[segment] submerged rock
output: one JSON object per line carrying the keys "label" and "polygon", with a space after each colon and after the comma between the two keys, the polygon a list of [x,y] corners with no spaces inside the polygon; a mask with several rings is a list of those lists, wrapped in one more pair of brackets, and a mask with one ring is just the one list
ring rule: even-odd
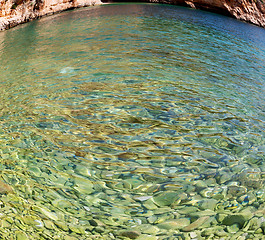
{"label": "submerged rock", "polygon": [[0,181],[0,194],[4,194],[13,192],[13,190],[11,186],[7,184],[2,181]]}
{"label": "submerged rock", "polygon": [[229,215],[224,218],[222,223],[225,225],[229,226],[234,224],[238,224],[240,228],[242,228],[246,221],[250,220],[253,216],[253,213],[248,209],[246,209],[238,213]]}
{"label": "submerged rock", "polygon": [[210,210],[214,210],[218,202],[217,200],[213,199],[206,199],[199,202],[199,208],[203,210],[210,209]]}
{"label": "submerged rock", "polygon": [[191,231],[196,229],[206,222],[209,218],[209,216],[204,216],[202,217],[201,217],[189,225],[187,226],[182,229],[184,231]]}
{"label": "submerged rock", "polygon": [[140,233],[136,231],[123,231],[125,232],[121,232],[120,235],[124,237],[130,238],[131,239],[135,239],[139,237],[140,235]]}
{"label": "submerged rock", "polygon": [[176,230],[177,229],[182,229],[184,227],[188,226],[190,224],[190,220],[187,218],[181,218],[179,219],[169,220],[159,224],[157,224],[157,227],[161,228],[159,229],[164,229],[168,230],[172,229]]}
{"label": "submerged rock", "polygon": [[153,197],[153,199],[155,203],[156,204],[161,207],[162,206],[170,206],[178,197],[177,193],[172,191],[165,191],[167,192],[163,192]]}
{"label": "submerged rock", "polygon": [[21,231],[17,231],[16,234],[16,240],[28,240],[29,239],[27,235],[23,232]]}

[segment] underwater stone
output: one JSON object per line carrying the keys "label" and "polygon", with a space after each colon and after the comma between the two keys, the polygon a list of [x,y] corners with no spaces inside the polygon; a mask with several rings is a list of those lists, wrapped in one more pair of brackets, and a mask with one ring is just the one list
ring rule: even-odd
{"label": "underwater stone", "polygon": [[98,226],[105,226],[105,224],[99,220],[97,219],[92,219],[90,220],[89,221],[90,225],[97,227]]}
{"label": "underwater stone", "polygon": [[44,220],[44,224],[47,229],[54,229],[55,226],[54,226],[53,222],[48,220]]}
{"label": "underwater stone", "polygon": [[143,206],[147,209],[152,210],[157,209],[157,205],[154,203],[152,199],[150,199],[146,200],[143,204]]}
{"label": "underwater stone", "polygon": [[207,209],[207,210],[195,212],[188,215],[193,219],[196,218],[194,219],[200,218],[206,216],[212,216],[216,215],[216,212],[215,212],[211,210]]}
{"label": "underwater stone", "polygon": [[125,232],[121,232],[120,235],[124,237],[130,238],[131,239],[135,239],[139,237],[140,235],[140,233],[136,231],[123,231]]}
{"label": "underwater stone", "polygon": [[39,224],[36,222],[34,217],[29,215],[27,216],[23,216],[22,219],[23,222],[28,225],[31,225],[34,226]]}
{"label": "underwater stone", "polygon": [[185,207],[181,209],[178,211],[180,214],[184,214],[184,215],[199,211],[200,210],[196,207],[191,206],[189,207]]}
{"label": "underwater stone", "polygon": [[189,225],[182,229],[184,231],[191,231],[196,229],[206,222],[209,218],[209,216],[205,216],[201,217]]}
{"label": "underwater stone", "polygon": [[218,214],[217,214],[216,218],[219,223],[222,223],[225,218],[225,216],[226,218],[228,214],[220,213]]}
{"label": "underwater stone", "polygon": [[223,229],[223,227],[219,226],[214,226],[216,227],[205,228],[202,232],[202,236],[208,236],[212,234],[214,234],[218,231],[222,231]]}
{"label": "underwater stone", "polygon": [[244,187],[238,186],[228,186],[227,190],[227,194],[231,195],[232,197],[239,196],[240,196],[246,193],[247,191],[248,190]]}
{"label": "underwater stone", "polygon": [[84,231],[83,227],[72,225],[69,226],[69,227],[71,231],[76,233],[79,234],[85,234],[85,229]]}
{"label": "underwater stone", "polygon": [[179,219],[169,220],[162,223],[157,224],[157,227],[161,228],[159,229],[164,229],[168,230],[172,229],[176,230],[177,229],[182,229],[184,227],[188,226],[190,224],[190,220],[187,218],[181,218]]}
{"label": "underwater stone", "polygon": [[199,192],[204,189],[208,187],[208,185],[204,182],[206,181],[198,180],[195,185],[197,193],[198,192]]}
{"label": "underwater stone", "polygon": [[75,237],[71,236],[67,235],[68,236],[64,236],[64,240],[79,240]]}
{"label": "underwater stone", "polygon": [[238,223],[240,226],[241,227],[243,226],[246,220],[245,219],[242,215],[234,214],[236,215],[229,215],[225,217],[222,223],[225,225],[232,225],[236,223]]}
{"label": "underwater stone", "polygon": [[245,222],[253,217],[253,213],[248,209],[246,209],[238,213],[229,215],[225,217],[223,221],[221,222],[225,225],[229,226],[235,224],[239,224],[239,227],[242,228]]}
{"label": "underwater stone", "polygon": [[213,199],[206,199],[199,202],[199,208],[203,210],[210,209],[210,210],[214,210],[218,202],[217,200]]}
{"label": "underwater stone", "polygon": [[7,184],[2,181],[0,181],[0,194],[4,194],[13,192],[13,190],[11,186]]}
{"label": "underwater stone", "polygon": [[256,229],[255,233],[258,234],[263,233],[263,232],[262,228],[257,228],[259,229]]}
{"label": "underwater stone", "polygon": [[225,229],[220,229],[219,231],[219,229],[215,232],[215,236],[216,235],[219,237],[224,237],[228,235],[229,234],[225,231],[223,230]]}
{"label": "underwater stone", "polygon": [[153,197],[154,202],[159,206],[161,207],[162,206],[170,206],[178,197],[177,193],[176,192],[166,191],[168,192],[164,192],[157,195]]}
{"label": "underwater stone", "polygon": [[220,183],[218,184],[222,184],[230,180],[231,180],[232,176],[232,174],[225,173],[221,175],[218,182]]}
{"label": "underwater stone", "polygon": [[142,202],[147,200],[153,197],[151,196],[137,196],[133,198],[137,201],[138,201]]}
{"label": "underwater stone", "polygon": [[169,213],[173,211],[172,208],[168,207],[162,207],[158,208],[154,210],[153,211],[154,214],[160,214]]}
{"label": "underwater stone", "polygon": [[234,224],[233,224],[229,226],[227,226],[227,231],[230,233],[234,233],[238,232],[240,228],[240,224],[236,223]]}
{"label": "underwater stone", "polygon": [[49,211],[43,208],[39,208],[42,212],[42,213],[48,217],[49,218],[56,221],[57,219],[58,221],[58,218],[56,214]]}
{"label": "underwater stone", "polygon": [[159,215],[154,223],[157,224],[162,223],[169,219],[172,219],[170,218],[172,217],[167,214],[163,214]]}
{"label": "underwater stone", "polygon": [[55,225],[59,228],[65,231],[68,231],[69,228],[68,227],[65,223],[61,222],[55,222]]}
{"label": "underwater stone", "polygon": [[158,231],[159,233],[159,228],[155,226],[147,224],[143,224],[145,225],[141,225],[139,228],[141,232],[147,234],[151,234],[153,235],[157,233]]}
{"label": "underwater stone", "polygon": [[198,236],[196,232],[190,232],[190,237],[193,239],[197,237]]}
{"label": "underwater stone", "polygon": [[209,186],[214,186],[212,187],[216,186],[216,179],[214,178],[210,178],[206,180],[205,183]]}
{"label": "underwater stone", "polygon": [[18,231],[14,234],[16,234],[16,240],[28,240],[29,239],[26,234],[20,231]]}
{"label": "underwater stone", "polygon": [[137,239],[138,240],[158,240],[159,238],[160,237],[145,234],[140,235]]}
{"label": "underwater stone", "polygon": [[263,231],[264,235],[265,233],[265,222],[262,222],[260,227]]}
{"label": "underwater stone", "polygon": [[140,180],[135,178],[127,178],[129,179],[125,179],[123,183],[124,183],[124,187],[128,189],[133,189],[140,186],[142,183],[143,185],[143,181]]}
{"label": "underwater stone", "polygon": [[[97,226],[97,228],[96,226],[94,230],[99,233],[104,233],[105,232],[105,228],[100,226]],[[71,228],[70,227],[70,229],[71,229]]]}
{"label": "underwater stone", "polygon": [[156,222],[157,218],[157,216],[153,215],[149,217],[148,216],[147,220],[150,224],[154,224],[152,223]]}

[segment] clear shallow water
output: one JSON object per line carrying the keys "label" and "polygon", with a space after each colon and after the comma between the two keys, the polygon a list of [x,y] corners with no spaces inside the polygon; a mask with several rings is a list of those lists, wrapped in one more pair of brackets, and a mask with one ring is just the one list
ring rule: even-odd
{"label": "clear shallow water", "polygon": [[0,34],[0,86],[1,109],[0,120],[1,161],[0,165],[2,181],[12,186],[13,192],[6,193],[4,184],[1,197],[1,238],[24,237],[35,239],[121,239],[133,238],[143,239],[189,239],[201,236],[206,239],[212,234],[217,239],[223,237],[231,240],[231,235],[262,238],[264,201],[265,103],[265,30],[236,20],[209,13],[172,6],[139,4],[121,4],[103,6],[67,12],[26,24]]}

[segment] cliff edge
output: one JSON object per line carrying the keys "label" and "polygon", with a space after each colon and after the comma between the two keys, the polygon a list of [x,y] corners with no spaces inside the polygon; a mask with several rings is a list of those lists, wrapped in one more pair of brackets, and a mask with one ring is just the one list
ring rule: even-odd
{"label": "cliff edge", "polygon": [[45,15],[49,15],[58,12],[73,8],[88,6],[97,4],[101,4],[101,0],[0,0],[0,30],[8,29],[22,23],[27,22]]}

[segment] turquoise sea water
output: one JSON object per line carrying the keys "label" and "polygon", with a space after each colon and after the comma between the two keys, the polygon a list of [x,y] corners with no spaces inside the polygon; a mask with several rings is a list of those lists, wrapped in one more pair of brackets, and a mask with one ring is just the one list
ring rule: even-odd
{"label": "turquoise sea water", "polygon": [[[116,4],[76,10],[44,18],[0,33],[0,144],[0,168],[1,172],[0,197],[0,235],[2,239],[166,239],[228,239],[241,237],[262,239],[264,228],[265,189],[264,185],[265,167],[264,159],[265,149],[265,29],[215,14],[173,6],[144,4]],[[4,183],[13,187],[11,191]]]}

